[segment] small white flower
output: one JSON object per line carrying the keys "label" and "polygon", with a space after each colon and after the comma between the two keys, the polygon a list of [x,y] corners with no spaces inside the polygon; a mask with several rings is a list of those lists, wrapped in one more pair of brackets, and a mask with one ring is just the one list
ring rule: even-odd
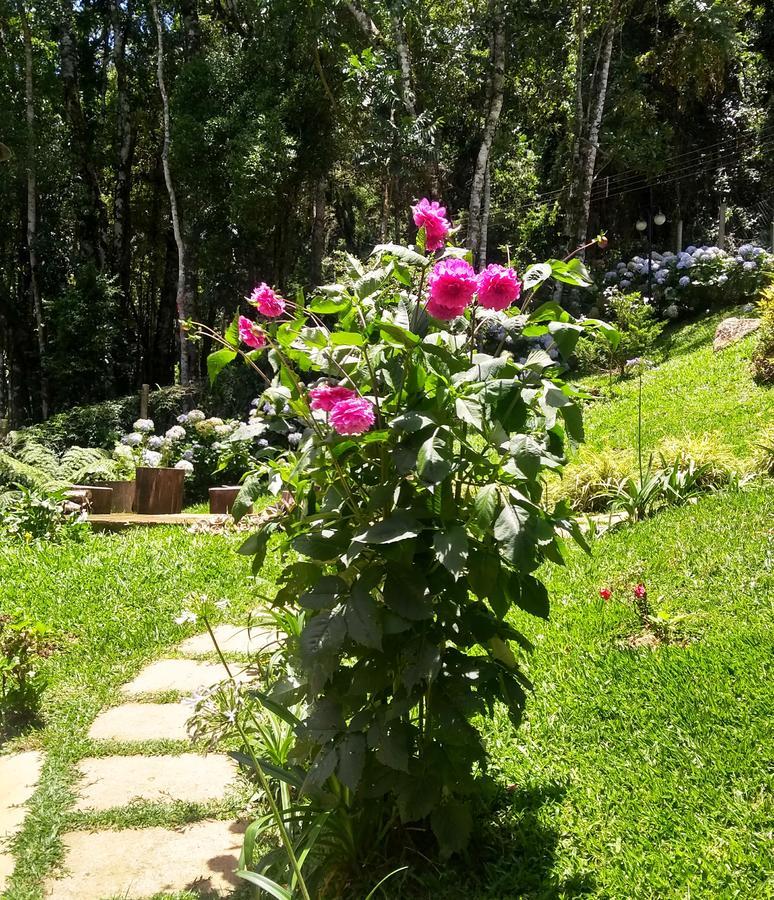
{"label": "small white flower", "polygon": [[215,607],[220,610],[224,610],[228,608],[230,604],[229,599],[224,598],[214,602]]}
{"label": "small white flower", "polygon": [[181,625],[189,623],[194,624],[197,622],[197,615],[193,611],[189,610],[183,610],[181,614],[174,619],[175,623]]}

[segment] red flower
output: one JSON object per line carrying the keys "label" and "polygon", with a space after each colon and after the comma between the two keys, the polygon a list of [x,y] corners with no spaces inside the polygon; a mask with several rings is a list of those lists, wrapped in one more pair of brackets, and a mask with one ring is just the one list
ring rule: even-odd
{"label": "red flower", "polygon": [[646,596],[647,592],[645,585],[640,582],[634,589],[634,594],[638,599],[642,599]]}
{"label": "red flower", "polygon": [[609,601],[612,595],[612,590],[606,587],[599,590],[599,596],[605,601]]}

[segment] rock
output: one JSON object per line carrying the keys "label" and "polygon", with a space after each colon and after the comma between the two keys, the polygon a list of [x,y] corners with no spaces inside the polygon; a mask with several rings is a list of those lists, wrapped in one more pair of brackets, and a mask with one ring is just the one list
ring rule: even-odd
{"label": "rock", "polygon": [[739,341],[756,330],[760,325],[760,319],[730,317],[723,320],[717,327],[713,343],[713,350],[717,352]]}
{"label": "rock", "polygon": [[[277,641],[279,637],[277,633],[271,630],[255,626],[218,625],[213,628],[215,637],[222,652],[227,655],[235,653],[252,656]],[[216,651],[208,632],[192,636],[182,642],[179,647],[180,652],[192,656],[203,656]]]}
{"label": "rock", "polygon": [[129,703],[103,711],[93,722],[88,735],[93,740],[108,740],[132,742],[154,740],[188,740],[187,723],[193,711],[191,706],[180,703],[154,704],[147,703]]}

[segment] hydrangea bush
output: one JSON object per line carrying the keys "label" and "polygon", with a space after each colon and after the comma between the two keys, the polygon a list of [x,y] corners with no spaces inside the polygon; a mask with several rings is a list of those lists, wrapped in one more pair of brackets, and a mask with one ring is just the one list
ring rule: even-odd
{"label": "hydrangea bush", "polygon": [[[715,246],[690,246],[678,253],[652,253],[651,284],[653,304],[660,312],[670,318],[676,318],[686,311],[697,308],[708,303],[735,302],[753,298],[774,274],[774,256],[763,248],[752,244],[744,244],[735,251],[727,251]],[[621,261],[603,275],[603,287],[617,287],[622,292],[639,292],[646,296],[648,287],[648,257],[636,256],[627,262]]]}
{"label": "hydrangea bush", "polygon": [[[562,379],[563,365],[583,330],[601,332],[615,343],[616,333],[599,320],[578,322],[553,301],[531,308],[536,289],[551,277],[576,285],[586,278],[578,260],[536,265],[521,276],[508,267],[490,266],[477,275],[466,250],[446,245],[450,228],[444,207],[424,199],[412,210],[419,232],[416,247],[377,245],[368,266],[351,257],[348,273],[309,302],[272,299],[262,287],[257,319],[239,317],[208,360],[211,377],[241,355],[265,383],[265,396],[282,399],[278,418],[291,416],[303,425],[297,448],[263,460],[246,482],[235,508],[237,516],[268,483],[271,493],[293,497],[286,515],[268,520],[242,547],[259,573],[269,547],[284,562],[274,603],[283,613],[303,614],[303,631],[285,638],[291,668],[269,686],[265,701],[275,708],[304,710],[295,723],[294,760],[306,769],[303,793],[346,807],[359,822],[429,822],[444,855],[464,847],[471,829],[471,799],[487,757],[475,721],[501,702],[518,723],[530,685],[518,654],[530,644],[509,620],[514,606],[546,618],[550,599],[535,572],[545,559],[561,563],[566,539],[585,542],[565,503],[551,504],[543,496],[543,473],[561,471],[567,443],[583,439],[577,391]],[[521,363],[501,347],[490,354],[479,350],[479,332],[504,316],[518,319],[523,336],[552,341],[557,359],[536,346]],[[265,376],[264,353],[274,376]]]}

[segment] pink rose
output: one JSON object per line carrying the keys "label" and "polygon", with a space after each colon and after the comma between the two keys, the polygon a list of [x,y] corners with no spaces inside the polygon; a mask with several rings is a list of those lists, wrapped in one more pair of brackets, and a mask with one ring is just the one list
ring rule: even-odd
{"label": "pink rose", "polygon": [[425,246],[427,251],[433,251],[442,248],[451,226],[449,222],[445,217],[447,208],[441,206],[437,201],[430,201],[426,198],[422,198],[416,205],[412,207],[413,219],[417,227],[425,229]]}
{"label": "pink rose", "polygon": [[238,331],[240,340],[248,346],[254,349],[260,349],[267,345],[266,338],[260,326],[256,323],[244,316],[240,316],[238,322]]}
{"label": "pink rose", "polygon": [[520,295],[522,284],[514,270],[495,264],[491,264],[478,275],[478,299],[481,306],[488,309],[501,311],[505,309],[518,299]]}
{"label": "pink rose", "polygon": [[461,315],[470,303],[477,288],[477,278],[471,265],[463,259],[450,258],[442,260],[436,264],[428,279],[430,298],[427,305],[427,311],[437,319],[450,320]]}
{"label": "pink rose", "polygon": [[309,391],[309,396],[311,400],[310,406],[312,410],[322,410],[326,412],[330,412],[335,404],[345,400],[350,400],[358,396],[355,391],[340,385],[331,385],[323,384]]}
{"label": "pink rose", "polygon": [[647,592],[644,584],[640,583],[635,587],[633,592],[636,598],[641,599],[646,598]]}
{"label": "pink rose", "polygon": [[342,435],[353,435],[360,434],[368,430],[374,424],[375,418],[374,407],[368,400],[358,397],[342,400],[334,404],[329,417],[330,423],[336,432]]}
{"label": "pink rose", "polygon": [[266,283],[262,283],[254,289],[248,302],[256,307],[259,313],[267,317],[275,318],[281,315],[285,309],[285,300],[281,297],[271,288]]}

